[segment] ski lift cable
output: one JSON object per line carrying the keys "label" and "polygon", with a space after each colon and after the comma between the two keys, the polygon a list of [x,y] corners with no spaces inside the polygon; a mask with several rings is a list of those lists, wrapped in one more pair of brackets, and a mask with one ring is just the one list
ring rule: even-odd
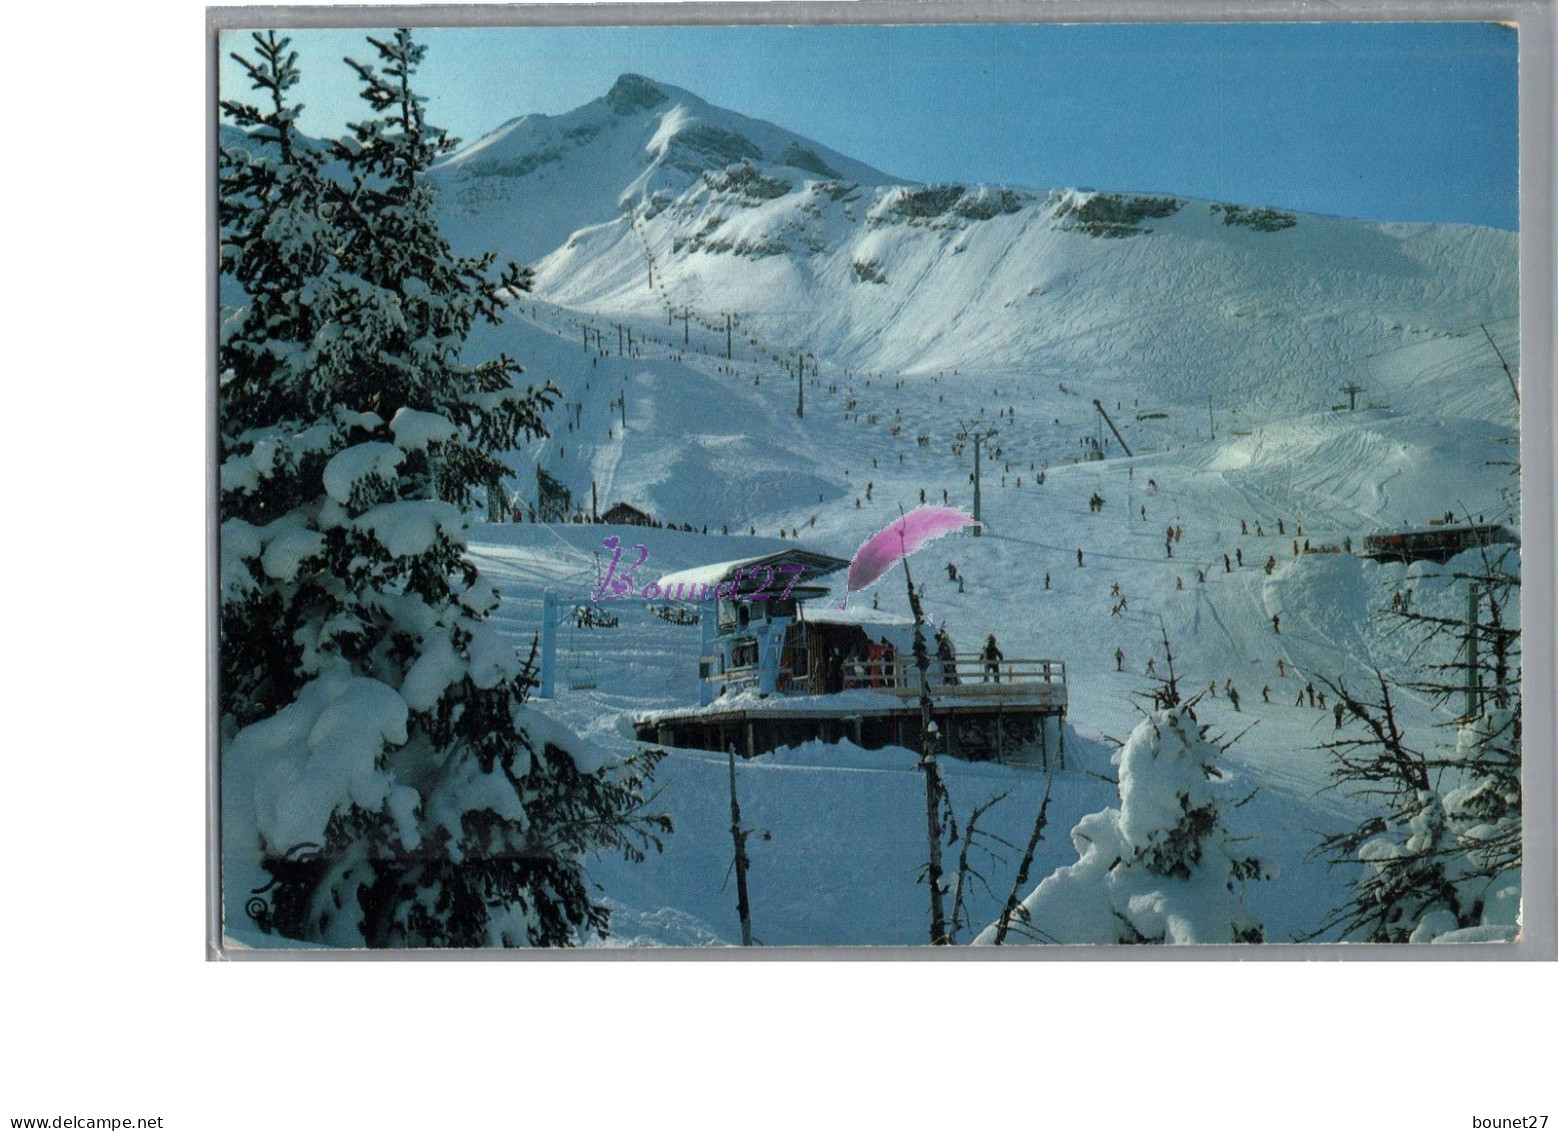
{"label": "ski lift cable", "polygon": [[[1407,349],[1417,348],[1444,340],[1439,337],[1433,337],[1363,354],[1362,358],[1374,358],[1384,356]],[[1448,335],[1467,335],[1485,325],[1496,325],[1519,318],[1517,313],[1496,318],[1488,319],[1467,327],[1440,331],[1438,333]]]}
{"label": "ski lift cable", "polygon": [[[564,547],[567,552],[580,559],[584,564],[578,572],[582,574],[595,573],[596,563],[594,559],[562,538],[552,525],[544,520],[538,520],[537,525],[541,526]],[[568,577],[576,576],[572,574]]]}
{"label": "ski lift cable", "polygon": [[555,575],[540,569],[519,567],[511,560],[484,554],[479,550],[467,547],[467,555],[480,560],[484,560],[492,565],[501,567],[526,580],[545,585],[570,584],[576,581],[587,581],[593,572],[593,565],[588,568],[581,566],[559,575]]}

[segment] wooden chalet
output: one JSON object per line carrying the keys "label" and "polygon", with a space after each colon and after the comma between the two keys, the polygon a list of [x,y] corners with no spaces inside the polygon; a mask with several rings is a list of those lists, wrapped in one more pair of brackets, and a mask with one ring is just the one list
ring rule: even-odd
{"label": "wooden chalet", "polygon": [[625,502],[619,501],[600,516],[600,521],[606,524],[640,526],[648,527],[653,525],[653,519],[649,514]]}

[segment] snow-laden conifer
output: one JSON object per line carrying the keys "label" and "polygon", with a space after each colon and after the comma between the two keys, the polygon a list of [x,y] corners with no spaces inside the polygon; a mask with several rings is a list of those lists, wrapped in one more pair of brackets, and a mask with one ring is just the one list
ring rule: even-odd
{"label": "snow-laden conifer", "polygon": [[606,927],[606,910],[592,896],[580,857],[601,847],[639,855],[670,822],[641,813],[651,757],[614,758],[528,709],[529,668],[486,622],[499,596],[464,554],[465,516],[505,474],[499,454],[546,433],[542,417],[558,390],[517,384],[522,367],[506,356],[471,364],[461,351],[477,319],[497,320],[504,296],[528,288],[528,276],[514,266],[491,280],[492,257],[458,258],[439,235],[425,173],[455,143],[427,121],[411,81],[424,50],[403,30],[373,44],[378,67],[352,62],[374,114],[327,149],[298,137],[286,92],[298,81],[296,57],[274,32],[255,36],[255,59],[240,59],[267,104],[223,101],[224,113],[246,136],[220,154],[221,273],[236,302],[223,308],[219,342],[220,620],[224,905],[230,931],[246,924],[297,939],[356,946],[564,945]]}
{"label": "snow-laden conifer", "polygon": [[[1209,739],[1189,704],[1153,711],[1136,728],[1117,753],[1120,806],[1084,816],[1070,834],[1079,860],[1056,870],[1032,891],[1012,916],[1006,943],[1227,943],[1264,941],[1263,926],[1246,912],[1243,897],[1246,883],[1267,877],[1265,868],[1229,829],[1224,812],[1240,803],[1216,765],[1221,748]],[[976,943],[994,943],[1000,924],[987,928]]]}
{"label": "snow-laden conifer", "polygon": [[[1423,662],[1418,675],[1401,686],[1376,671],[1377,695],[1354,692],[1344,680],[1327,681],[1340,705],[1336,735],[1323,746],[1331,752],[1335,787],[1370,800],[1374,813],[1351,829],[1324,837],[1316,853],[1335,867],[1356,869],[1349,900],[1334,910],[1314,936],[1373,942],[1446,942],[1509,941],[1518,937],[1522,883],[1522,688],[1519,551],[1504,544],[1473,553],[1473,565],[1447,570],[1454,592],[1469,595],[1470,614],[1464,618],[1404,607],[1392,615],[1422,638],[1421,648],[1430,653],[1438,642],[1454,645],[1454,653],[1437,662]],[[1419,743],[1399,723],[1398,699],[1403,688],[1455,709],[1453,741]]]}

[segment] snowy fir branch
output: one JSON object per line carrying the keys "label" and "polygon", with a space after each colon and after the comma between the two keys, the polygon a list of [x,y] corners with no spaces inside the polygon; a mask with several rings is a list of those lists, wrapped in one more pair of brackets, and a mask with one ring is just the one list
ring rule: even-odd
{"label": "snowy fir branch", "polygon": [[221,269],[243,298],[223,311],[219,349],[221,558],[219,659],[227,919],[295,939],[345,946],[566,946],[609,931],[608,915],[581,863],[590,852],[614,851],[633,861],[661,848],[671,819],[649,809],[658,750],[611,754],[591,747],[527,706],[535,663],[517,658],[488,622],[498,594],[465,553],[466,514],[509,473],[502,454],[548,434],[543,417],[561,395],[554,385],[520,387],[521,365],[506,354],[468,365],[461,352],[477,320],[496,321],[506,299],[527,289],[530,276],[516,266],[491,279],[492,256],[456,257],[438,231],[424,174],[451,141],[426,123],[411,81],[424,50],[404,31],[377,42],[384,74],[356,66],[373,118],[329,150],[347,176],[326,176],[322,155],[287,143],[296,110],[283,97],[297,79],[295,58],[275,35],[255,36],[257,59],[244,65],[256,88],[272,93],[274,110],[223,104],[254,144],[221,154]]}

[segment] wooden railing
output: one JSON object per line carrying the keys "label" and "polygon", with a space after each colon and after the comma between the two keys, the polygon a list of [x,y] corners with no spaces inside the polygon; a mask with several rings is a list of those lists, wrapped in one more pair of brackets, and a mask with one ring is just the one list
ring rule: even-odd
{"label": "wooden railing", "polygon": [[[964,653],[949,661],[932,657],[927,675],[930,684],[943,692],[947,687],[983,684],[1066,684],[1065,661],[1045,659],[1015,658],[987,662],[978,653]],[[918,687],[918,670],[913,657],[899,655],[890,660],[847,661],[844,666],[844,685],[846,689],[873,688],[888,690],[914,689]]]}

